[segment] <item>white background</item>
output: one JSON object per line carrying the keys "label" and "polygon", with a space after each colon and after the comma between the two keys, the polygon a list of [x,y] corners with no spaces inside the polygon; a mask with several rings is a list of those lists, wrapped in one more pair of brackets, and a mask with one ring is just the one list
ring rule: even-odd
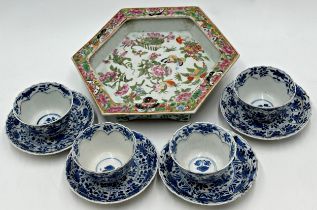
{"label": "white background", "polygon": [[[96,209],[174,209],[205,209],[282,210],[317,209],[317,160],[316,156],[317,140],[316,118],[317,90],[316,58],[317,54],[317,3],[313,0],[292,1],[288,0],[229,0],[195,1],[186,2],[166,0],[154,1],[147,0],[129,1],[98,1],[80,0],[66,1],[62,0],[48,1],[39,0],[19,1],[0,0],[0,123],[1,130],[0,149],[0,210],[27,209],[31,210]],[[81,47],[120,9],[124,7],[179,6],[191,5],[200,6],[211,19],[220,29],[242,56],[215,89],[191,121],[210,121],[229,128],[219,113],[218,101],[223,88],[242,70],[255,65],[271,65],[282,69],[289,73],[310,95],[313,106],[313,115],[309,124],[301,133],[286,140],[271,142],[258,141],[247,138],[254,149],[259,160],[259,169],[256,183],[246,195],[230,204],[217,207],[204,207],[188,203],[171,194],[164,186],[158,176],[146,191],[126,203],[108,206],[93,204],[79,198],[71,192],[65,180],[64,168],[67,152],[52,156],[40,157],[25,154],[11,146],[5,133],[5,121],[17,93],[32,84],[44,81],[56,81],[91,98],[70,57]],[[150,138],[160,151],[175,130],[186,123],[167,121],[139,121],[123,123],[129,127],[143,133]],[[108,121],[95,109],[98,114],[99,122]]]}

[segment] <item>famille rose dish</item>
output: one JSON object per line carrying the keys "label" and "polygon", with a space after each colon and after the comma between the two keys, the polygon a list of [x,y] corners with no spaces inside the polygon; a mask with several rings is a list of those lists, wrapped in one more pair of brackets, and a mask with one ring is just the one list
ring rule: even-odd
{"label": "famille rose dish", "polygon": [[215,86],[240,56],[219,30],[203,12],[199,7],[163,7],[161,8],[130,8],[122,9],[85,45],[73,56],[73,60],[91,94],[103,115],[116,116],[119,120],[167,118],[177,120],[187,121],[197,110]]}
{"label": "famille rose dish", "polygon": [[[6,124],[6,132],[12,145],[21,150],[27,153],[37,155],[49,155],[61,152],[71,147],[77,135],[83,130],[92,124],[94,120],[94,112],[91,104],[89,100],[84,96],[78,92],[72,91],[72,104],[68,115],[68,120],[63,125],[64,129],[54,135],[40,134],[28,125],[22,122],[14,115],[13,111],[11,111],[7,119]],[[50,122],[54,123],[55,119],[57,115],[51,115],[51,117],[46,116],[44,125]]]}

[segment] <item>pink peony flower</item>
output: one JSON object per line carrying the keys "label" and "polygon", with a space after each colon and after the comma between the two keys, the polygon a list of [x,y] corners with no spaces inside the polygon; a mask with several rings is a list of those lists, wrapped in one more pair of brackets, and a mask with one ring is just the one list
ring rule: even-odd
{"label": "pink peony flower", "polygon": [[161,8],[147,8],[147,11],[150,13],[158,13],[163,12],[163,9]]}
{"label": "pink peony flower", "polygon": [[130,47],[130,46],[134,45],[134,40],[132,40],[128,37],[126,37],[122,42],[122,46],[126,47]]}
{"label": "pink peony flower", "polygon": [[131,10],[130,8],[129,13],[133,15],[138,15],[143,13],[143,10],[142,9],[134,8],[132,9]]}
{"label": "pink peony flower", "polygon": [[175,12],[174,8],[168,8],[167,11],[168,16],[169,15],[173,15]]}
{"label": "pink peony flower", "polygon": [[121,107],[111,107],[106,111],[112,113],[118,112],[121,112],[123,108]]}
{"label": "pink peony flower", "polygon": [[154,60],[160,56],[162,54],[158,54],[154,52],[150,54],[149,58],[150,60]]}
{"label": "pink peony flower", "polygon": [[200,84],[199,89],[203,92],[207,91],[206,90],[206,80],[204,80],[202,84],[201,82],[201,86]]}
{"label": "pink peony flower", "polygon": [[232,54],[234,52],[233,48],[227,45],[224,45],[222,49],[225,53]]}
{"label": "pink peony flower", "polygon": [[122,96],[126,94],[129,90],[129,88],[128,84],[125,84],[115,92],[115,95]]}
{"label": "pink peony flower", "polygon": [[117,75],[117,73],[112,71],[108,71],[110,72],[107,72],[103,74],[100,75],[99,80],[102,82],[106,81],[110,82],[114,80],[115,80],[115,79]]}
{"label": "pink peony flower", "polygon": [[164,38],[164,35],[160,34],[162,33],[156,32],[149,32],[151,33],[147,33],[148,37],[155,38]]}
{"label": "pink peony flower", "polygon": [[125,17],[124,13],[120,12],[119,12],[113,17],[113,21],[114,19],[116,23],[117,21],[117,23],[121,21],[121,20],[125,18]]}
{"label": "pink peony flower", "polygon": [[171,31],[166,37],[168,43],[170,40],[174,40],[175,38],[175,37]]}
{"label": "pink peony flower", "polygon": [[81,72],[83,76],[86,80],[91,80],[95,79],[94,73],[92,71],[88,71],[88,72],[83,69],[81,69]]}
{"label": "pink peony flower", "polygon": [[219,65],[219,66],[221,70],[225,70],[230,64],[229,60],[225,59],[226,60],[222,60],[220,64]]}
{"label": "pink peony flower", "polygon": [[125,20],[125,15],[123,13],[119,13],[113,17],[107,24],[108,29],[109,28],[113,28],[117,26],[119,24]]}
{"label": "pink peony flower", "polygon": [[164,67],[159,65],[156,65],[152,67],[152,74],[157,77],[163,77],[165,73],[165,71]]}
{"label": "pink peony flower", "polygon": [[167,76],[171,74],[172,73],[172,69],[169,67],[168,66],[164,67],[160,65],[156,65],[152,67],[152,74],[157,77],[163,77],[164,75]]}
{"label": "pink peony flower", "polygon": [[187,92],[182,92],[184,93],[181,93],[177,96],[175,100],[177,101],[175,102],[188,101],[191,96],[191,93]]}
{"label": "pink peony flower", "polygon": [[105,105],[109,102],[109,98],[104,96],[103,94],[99,94],[97,97],[97,101],[103,105],[104,106]]}
{"label": "pink peony flower", "polygon": [[221,74],[216,74],[218,75],[214,75],[212,78],[211,83],[213,84],[217,82],[221,77]]}

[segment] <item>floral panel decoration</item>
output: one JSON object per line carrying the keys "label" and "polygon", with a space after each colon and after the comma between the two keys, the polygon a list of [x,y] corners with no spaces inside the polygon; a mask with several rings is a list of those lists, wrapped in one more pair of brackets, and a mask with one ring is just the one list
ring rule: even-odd
{"label": "floral panel decoration", "polygon": [[143,118],[135,116],[143,116],[148,120],[150,115],[162,116],[187,115],[194,114],[219,81],[239,57],[237,52],[206,15],[197,7],[165,7],[163,8],[130,8],[122,9],[85,45],[73,56],[73,60],[94,99],[103,115],[115,115],[120,118],[130,116],[136,119]]}

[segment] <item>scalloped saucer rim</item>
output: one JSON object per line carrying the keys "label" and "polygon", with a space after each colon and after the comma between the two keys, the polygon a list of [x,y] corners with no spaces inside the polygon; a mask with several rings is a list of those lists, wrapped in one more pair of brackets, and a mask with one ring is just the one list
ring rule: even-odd
{"label": "scalloped saucer rim", "polygon": [[[13,118],[14,116],[11,109],[8,115],[6,120],[5,131],[7,135],[9,141],[12,146],[20,151],[21,151],[25,153],[37,156],[45,156],[54,155],[60,153],[69,149],[72,147],[72,144],[69,145],[59,150],[52,152],[43,153],[35,152],[23,149],[17,146],[8,135],[7,122],[11,115]],[[94,117],[95,113],[94,112],[93,107],[90,101],[87,97],[80,93],[76,91],[72,90],[72,92],[74,95],[78,94],[79,96],[84,98],[90,105],[89,110],[90,108],[91,114],[92,116],[90,120],[89,125],[92,125],[94,121]],[[63,133],[67,132],[67,128],[66,130],[62,131],[62,133]]]}
{"label": "scalloped saucer rim", "polygon": [[[250,134],[249,134],[233,125],[227,118],[224,113],[225,109],[222,105],[221,102],[223,101],[223,97],[225,92],[227,88],[232,86],[233,84],[233,82],[232,82],[225,86],[219,101],[219,105],[221,113],[225,120],[229,125],[232,128],[239,133],[243,135],[257,140],[270,141],[282,140],[283,139],[288,138],[297,134],[303,130],[310,121],[311,115],[312,115],[312,111],[310,107],[309,112],[307,115],[307,121],[301,125],[300,129],[292,133],[290,133],[284,136],[268,137],[270,138],[257,136]],[[297,84],[295,85],[302,90],[305,94],[307,97],[310,104],[311,104],[309,97],[306,92],[302,87]],[[294,98],[298,98],[297,94]]]}
{"label": "scalloped saucer rim", "polygon": [[[255,169],[255,173],[254,173],[252,181],[250,182],[246,190],[245,191],[238,194],[233,198],[224,202],[214,203],[216,202],[204,203],[199,203],[201,202],[191,200],[182,195],[179,194],[170,187],[167,183],[163,175],[160,167],[159,168],[159,175],[165,186],[171,193],[184,200],[191,203],[196,204],[203,206],[218,206],[227,204],[232,202],[246,194],[252,187],[255,183],[257,177],[258,171],[258,160],[254,151],[248,142],[243,138],[239,135],[233,132],[229,132],[235,137],[236,137],[250,148],[253,153],[255,161],[255,166],[254,164]],[[160,159],[159,157],[160,162],[160,166],[163,164],[163,160],[162,153],[164,149],[168,146],[168,142],[163,148],[161,152]]]}
{"label": "scalloped saucer rim", "polygon": [[[116,201],[106,202],[92,200],[80,194],[70,185],[67,174],[67,170],[65,170],[65,178],[68,186],[75,195],[89,202],[97,204],[108,205],[120,203],[127,201],[136,197],[146,190],[153,181],[155,179],[159,166],[159,159],[157,150],[155,146],[151,141],[150,139],[145,136],[141,133],[134,130],[132,130],[133,133],[139,135],[148,140],[153,148],[156,154],[156,158],[157,158],[156,162],[156,166],[154,170],[153,169],[153,174],[151,178],[148,180],[146,185],[135,194],[131,196],[121,200]],[[70,157],[71,159],[71,152],[70,152],[67,157],[67,161]]]}

